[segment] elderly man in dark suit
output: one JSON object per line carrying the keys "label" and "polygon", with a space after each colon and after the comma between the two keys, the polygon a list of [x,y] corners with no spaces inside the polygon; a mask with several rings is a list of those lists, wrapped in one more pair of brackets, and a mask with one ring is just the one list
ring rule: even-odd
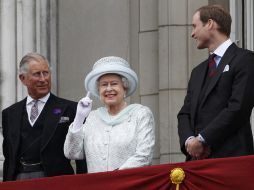
{"label": "elderly man in dark suit", "polygon": [[250,122],[250,118],[254,103],[254,53],[250,51],[239,48],[229,38],[231,26],[231,17],[228,12],[218,5],[209,5],[199,8],[194,14],[192,23],[193,26],[192,37],[196,40],[198,49],[208,48],[211,56],[206,60],[193,69],[188,86],[187,94],[183,106],[178,114],[178,131],[180,139],[181,150],[186,156],[187,161],[188,160],[237,156],[254,154],[253,139]]}
{"label": "elderly man in dark suit", "polygon": [[[20,72],[19,77],[22,83],[27,87],[28,95],[25,99],[7,108],[2,112],[3,142],[3,153],[5,157],[3,171],[3,181],[31,179],[43,177],[54,176],[69,174],[73,174],[74,171],[69,160],[64,157],[63,147],[68,128],[68,127],[73,120],[76,112],[77,103],[57,97],[50,92],[51,88],[51,74],[48,61],[42,55],[35,53],[29,53],[23,57],[20,63]],[[75,162],[77,163],[77,172],[82,173],[86,172],[86,164],[84,160]]]}

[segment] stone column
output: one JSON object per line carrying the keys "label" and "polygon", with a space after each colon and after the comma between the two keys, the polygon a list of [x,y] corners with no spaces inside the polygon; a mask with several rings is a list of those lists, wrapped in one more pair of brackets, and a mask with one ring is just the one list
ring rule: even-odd
{"label": "stone column", "polygon": [[[52,70],[52,87],[54,92],[56,92],[57,86],[56,87],[57,75],[57,61],[56,38],[56,34],[57,4],[55,0],[17,0],[17,34],[16,32],[17,40],[17,68],[20,61],[23,56],[29,52],[36,52],[40,53],[45,56],[49,60]],[[26,88],[21,83],[17,77],[17,100],[23,99],[27,94]]]}
{"label": "stone column", "polygon": [[139,64],[137,65],[139,69],[138,71],[139,79],[139,87],[140,103],[149,107],[153,113],[155,120],[156,126],[155,124],[155,129],[156,141],[154,155],[153,164],[159,164],[159,145],[158,141],[159,137],[159,125],[160,127],[159,118],[159,114],[158,109],[159,111],[158,80],[158,74],[159,76],[158,69],[158,0],[140,0],[139,3],[140,8],[139,13],[139,25],[138,42]]}
{"label": "stone column", "polygon": [[[19,68],[19,63],[22,57],[29,52],[34,52],[36,49],[36,27],[35,22],[36,24],[36,18],[35,1],[33,0],[18,0],[17,3],[17,34],[16,32],[17,38],[17,48],[16,46],[17,52],[17,68]],[[17,101],[23,99],[27,94],[27,93],[26,86],[25,88],[17,77]]]}
{"label": "stone column", "polygon": [[243,24],[241,20],[242,18],[242,2],[240,1],[234,0],[230,0],[230,12],[232,20],[231,31],[230,38],[240,47],[242,47],[244,43],[243,42],[242,35],[243,37],[242,30]]}
{"label": "stone column", "polygon": [[16,98],[16,54],[15,50],[16,44],[16,37],[15,28],[16,24],[15,9],[16,8],[15,4],[15,0],[2,0],[1,3],[1,58],[0,56],[1,62],[1,109],[8,107],[10,105],[15,102]]}
{"label": "stone column", "polygon": [[[1,46],[1,53],[0,57],[1,67],[1,82],[0,86],[1,90],[1,110],[7,107],[16,101],[16,96],[16,55],[15,51],[16,41],[15,34],[16,36],[15,29],[16,20],[15,15],[15,0],[1,0],[1,28],[0,38]],[[2,154],[2,149],[1,148],[0,157],[0,178],[2,175],[3,162],[4,158]],[[2,145],[2,135],[0,135],[0,141]]]}
{"label": "stone column", "polygon": [[47,58],[50,64],[52,73],[52,91],[57,94],[57,64],[58,60],[57,59],[58,55],[57,46],[57,23],[58,5],[57,0],[36,0],[37,8],[37,17],[36,21],[37,29],[37,35],[36,39],[37,43],[37,51],[39,52]]}
{"label": "stone column", "polygon": [[247,49],[254,51],[254,2],[251,0],[246,0],[246,22],[247,32],[246,37],[247,35],[246,45]]}

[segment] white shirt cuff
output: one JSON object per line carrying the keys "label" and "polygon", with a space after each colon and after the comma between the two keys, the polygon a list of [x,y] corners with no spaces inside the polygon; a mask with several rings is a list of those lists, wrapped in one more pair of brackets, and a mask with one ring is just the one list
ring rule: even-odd
{"label": "white shirt cuff", "polygon": [[205,143],[206,143],[205,139],[200,135],[202,134],[198,134],[198,138],[200,142]]}
{"label": "white shirt cuff", "polygon": [[185,148],[187,145],[189,140],[193,139],[191,138],[196,138],[194,136],[190,136],[190,138],[189,136],[185,142]]}

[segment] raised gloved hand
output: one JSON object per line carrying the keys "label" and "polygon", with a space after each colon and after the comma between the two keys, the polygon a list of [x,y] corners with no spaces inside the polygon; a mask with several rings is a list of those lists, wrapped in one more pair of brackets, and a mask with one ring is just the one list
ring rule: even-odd
{"label": "raised gloved hand", "polygon": [[73,129],[75,130],[79,130],[82,126],[85,119],[89,114],[92,108],[92,101],[89,96],[90,94],[90,92],[88,92],[86,96],[87,97],[82,98],[78,103],[77,108],[76,115],[74,119],[73,125]]}

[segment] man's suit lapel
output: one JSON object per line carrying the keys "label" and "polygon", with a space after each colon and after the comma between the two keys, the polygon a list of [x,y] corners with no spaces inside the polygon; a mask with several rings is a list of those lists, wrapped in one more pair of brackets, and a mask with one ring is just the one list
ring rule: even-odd
{"label": "man's suit lapel", "polygon": [[26,103],[26,98],[19,103],[17,105],[15,108],[16,109],[11,110],[12,113],[9,113],[10,115],[9,119],[10,118],[8,126],[12,129],[10,133],[12,141],[10,142],[12,143],[11,146],[13,146],[13,153],[15,156],[18,152],[18,150],[20,142],[20,137],[22,122],[22,118]]}
{"label": "man's suit lapel", "polygon": [[66,108],[66,106],[60,102],[59,102],[57,97],[52,94],[51,94],[43,110],[43,111],[45,115],[44,120],[45,118],[44,125],[43,123],[44,127],[42,136],[41,147],[41,152],[45,148],[52,137],[53,136],[58,125],[58,123]]}
{"label": "man's suit lapel", "polygon": [[199,97],[202,89],[203,83],[205,81],[206,73],[208,65],[208,60],[204,61],[206,62],[201,63],[200,67],[197,71],[197,74],[195,75],[195,79],[193,79],[194,83],[195,84],[193,88],[194,88],[193,93],[191,97],[192,97],[192,102],[193,106],[191,106],[191,113],[196,113],[197,106],[198,106]]}
{"label": "man's suit lapel", "polygon": [[236,55],[235,52],[237,50],[237,46],[233,43],[226,51],[221,60],[217,69],[217,74],[213,77],[211,78],[205,93],[203,98],[202,99],[201,106],[204,103],[207,97],[212,90],[215,86],[223,72],[224,69],[226,65],[230,65],[231,61],[235,56]]}

